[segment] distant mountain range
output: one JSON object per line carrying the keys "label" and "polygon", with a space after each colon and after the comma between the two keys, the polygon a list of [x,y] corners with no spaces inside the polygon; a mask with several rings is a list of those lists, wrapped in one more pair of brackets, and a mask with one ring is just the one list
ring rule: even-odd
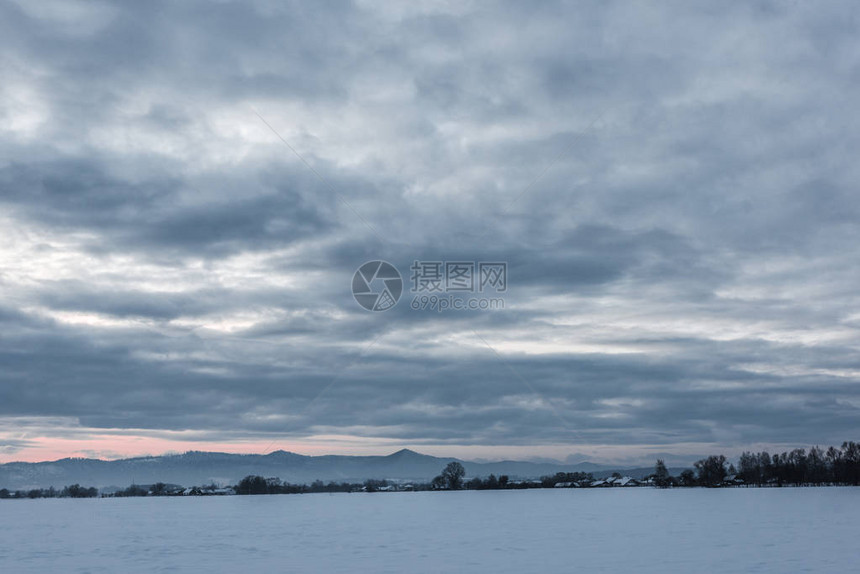
{"label": "distant mountain range", "polygon": [[615,471],[636,478],[652,473],[653,467],[620,469],[588,462],[572,464],[518,461],[476,462],[430,456],[404,449],[387,456],[351,456],[339,455],[309,456],[283,451],[260,455],[193,451],[177,455],[150,456],[115,460],[72,458],[37,463],[17,462],[0,464],[0,488],[17,489],[60,487],[75,483],[103,488],[162,482],[188,486],[209,484],[232,485],[245,476],[253,474],[268,477],[278,477],[287,482],[310,484],[313,480],[359,482],[369,479],[385,479],[397,481],[431,481],[450,461],[460,461],[465,468],[468,477],[506,474],[513,479],[536,478],[561,472],[591,472],[598,478],[609,476]]}

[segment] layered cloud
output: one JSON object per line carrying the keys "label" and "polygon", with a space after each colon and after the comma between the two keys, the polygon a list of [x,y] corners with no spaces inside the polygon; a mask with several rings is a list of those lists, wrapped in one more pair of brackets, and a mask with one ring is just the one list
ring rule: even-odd
{"label": "layered cloud", "polygon": [[[61,437],[75,436],[68,453],[135,453],[175,441],[260,450],[260,445],[309,449],[401,446],[501,457],[530,447],[544,455],[622,453],[840,442],[856,431],[860,408],[857,161],[860,54],[854,4],[761,2],[740,6],[632,6],[621,3],[280,3],[260,2],[115,4],[92,2],[6,3],[0,10],[0,226],[0,459],[37,458]],[[413,260],[508,262],[509,283],[504,310],[436,313],[411,310],[408,293],[390,312],[368,313],[350,295],[352,273],[374,258],[395,263],[407,281]]]}

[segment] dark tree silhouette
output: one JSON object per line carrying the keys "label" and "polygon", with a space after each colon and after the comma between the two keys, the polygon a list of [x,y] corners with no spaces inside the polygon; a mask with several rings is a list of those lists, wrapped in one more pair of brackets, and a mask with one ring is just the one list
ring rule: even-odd
{"label": "dark tree silhouette", "polygon": [[679,481],[682,486],[696,486],[696,481],[695,476],[692,470],[686,469],[680,473],[679,477]]}
{"label": "dark tree silhouette", "polygon": [[385,480],[369,479],[364,482],[364,489],[368,492],[376,492],[381,488],[389,486],[389,482]]}
{"label": "dark tree silhouette", "polygon": [[446,487],[450,490],[457,490],[462,488],[465,471],[464,467],[458,462],[451,462],[446,466],[441,475],[444,481]]}
{"label": "dark tree silhouette", "polygon": [[467,481],[465,485],[466,489],[473,490],[480,490],[485,488],[485,484],[483,480],[479,477],[475,477]]}
{"label": "dark tree silhouette", "polygon": [[727,475],[726,464],[726,457],[722,455],[713,455],[698,461],[693,465],[696,468],[699,485],[714,487],[722,485]]}
{"label": "dark tree silhouette", "polygon": [[842,482],[856,486],[860,484],[860,443],[851,442],[844,442],[842,446],[841,466],[842,468]]}
{"label": "dark tree silhouette", "polygon": [[253,475],[249,475],[242,479],[236,487],[234,488],[237,494],[247,494],[252,495],[265,494],[269,494],[269,485],[264,477]]}
{"label": "dark tree silhouette", "polygon": [[77,484],[66,486],[63,490],[61,496],[75,498],[92,498],[98,496],[98,491],[95,487],[86,488]]}
{"label": "dark tree silhouette", "polygon": [[148,492],[145,488],[137,485],[132,485],[127,488],[121,491],[116,492],[113,496],[120,497],[140,497],[147,496]]}
{"label": "dark tree silhouette", "polygon": [[658,459],[655,466],[654,479],[654,484],[661,488],[667,488],[671,483],[671,478],[667,468],[663,460],[662,459]]}
{"label": "dark tree silhouette", "polygon": [[743,480],[746,485],[753,484],[761,485],[763,481],[763,477],[759,457],[752,453],[748,452],[744,452],[739,456],[738,467],[738,477]]}

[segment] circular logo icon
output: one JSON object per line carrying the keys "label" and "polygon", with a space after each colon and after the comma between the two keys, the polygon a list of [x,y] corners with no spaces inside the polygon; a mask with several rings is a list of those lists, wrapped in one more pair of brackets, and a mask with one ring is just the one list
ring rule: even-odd
{"label": "circular logo icon", "polygon": [[354,274],[352,284],[352,291],[356,301],[364,308],[369,311],[386,311],[395,305],[401,296],[403,288],[403,283],[401,275],[393,265],[385,261],[371,261],[363,264]]}

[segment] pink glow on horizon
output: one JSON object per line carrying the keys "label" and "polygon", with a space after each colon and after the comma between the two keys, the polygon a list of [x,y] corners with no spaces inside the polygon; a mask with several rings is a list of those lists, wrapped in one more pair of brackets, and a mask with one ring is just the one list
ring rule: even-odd
{"label": "pink glow on horizon", "polygon": [[28,439],[30,444],[9,453],[0,454],[0,463],[15,462],[41,462],[71,457],[112,459],[197,451],[223,452],[241,454],[263,454],[278,450],[285,450],[307,455],[338,454],[390,454],[391,450],[379,444],[345,444],[341,442],[301,441],[254,439],[233,442],[188,440],[130,435],[89,435],[84,438],[73,438],[41,437]]}
{"label": "pink glow on horizon", "polygon": [[260,440],[240,443],[187,441],[139,436],[96,436],[77,439],[53,438],[41,438],[31,439],[31,444],[12,453],[0,455],[0,463],[17,461],[26,462],[35,462],[48,461],[71,457],[111,459],[163,454],[169,452],[183,452],[191,450],[198,450],[240,453],[262,453],[267,447],[269,451],[281,448],[288,449],[283,443],[272,445],[270,441]]}
{"label": "pink glow on horizon", "polygon": [[[278,450],[284,450],[306,455],[387,455],[403,448],[410,448],[425,454],[443,457],[494,458],[499,459],[535,455],[535,447],[488,446],[468,445],[427,445],[415,446],[388,439],[373,439],[349,436],[323,436],[297,440],[252,439],[229,442],[222,441],[188,440],[138,435],[86,434],[73,438],[51,437],[31,437],[27,439],[30,444],[0,455],[0,463],[15,462],[36,462],[51,461],[70,457],[112,459],[179,453],[190,451],[211,451],[241,454],[263,454]],[[559,446],[549,447],[545,455],[559,454]]]}
{"label": "pink glow on horizon", "polygon": [[[387,455],[406,447],[424,454],[441,457],[454,457],[466,460],[527,460],[539,457],[564,461],[567,456],[575,453],[575,461],[586,460],[599,463],[618,464],[648,462],[657,454],[670,450],[676,455],[696,454],[719,451],[730,456],[740,453],[739,447],[729,447],[710,444],[640,445],[476,445],[420,443],[411,444],[388,438],[341,435],[322,435],[293,439],[277,439],[252,437],[230,441],[197,439],[193,440],[187,432],[160,431],[161,436],[147,436],[143,434],[130,434],[114,429],[104,430],[75,428],[68,428],[68,436],[38,436],[39,431],[32,429],[22,432],[0,432],[0,463],[51,461],[69,457],[113,459],[198,451],[220,452],[240,454],[265,454],[279,449],[305,455]],[[752,450],[778,449],[778,445],[745,445]]]}

